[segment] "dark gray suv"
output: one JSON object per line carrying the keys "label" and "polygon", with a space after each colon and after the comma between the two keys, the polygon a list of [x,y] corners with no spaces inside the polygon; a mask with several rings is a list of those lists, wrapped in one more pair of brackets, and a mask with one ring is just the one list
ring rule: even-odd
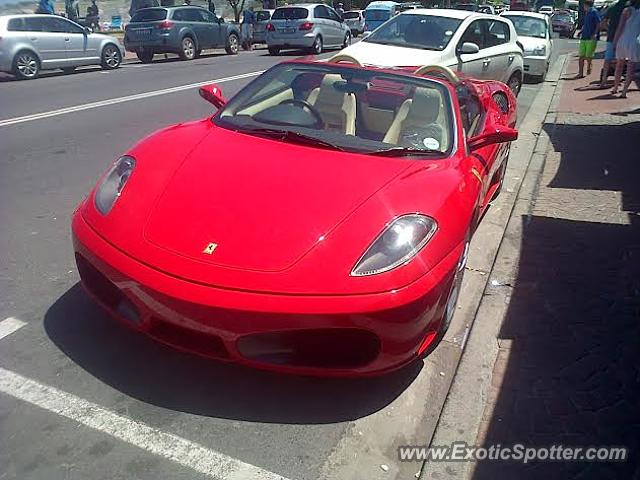
{"label": "dark gray suv", "polygon": [[151,62],[155,53],[176,53],[184,60],[191,60],[197,57],[203,49],[210,48],[224,47],[228,54],[238,54],[240,33],[236,25],[225,22],[204,8],[187,6],[180,7],[158,7],[141,9],[136,12],[125,30],[124,44],[127,51],[135,52],[140,60],[145,63]]}

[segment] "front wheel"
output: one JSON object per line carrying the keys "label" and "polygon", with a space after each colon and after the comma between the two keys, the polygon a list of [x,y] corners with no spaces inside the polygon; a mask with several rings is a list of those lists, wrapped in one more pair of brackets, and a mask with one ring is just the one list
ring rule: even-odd
{"label": "front wheel", "polygon": [[273,47],[269,46],[268,49],[269,54],[273,56],[277,56],[280,52],[280,49],[277,47]]}
{"label": "front wheel", "polygon": [[17,54],[14,60],[13,73],[19,79],[33,79],[38,76],[40,69],[40,63],[38,57],[33,52],[27,51],[22,51]]}
{"label": "front wheel", "polygon": [[323,45],[322,38],[318,35],[315,39],[313,44],[311,48],[311,53],[317,55],[322,53],[323,49]]}
{"label": "front wheel", "polygon": [[507,85],[512,91],[517,98],[522,86],[522,75],[518,72],[516,72],[512,74],[507,83]]}
{"label": "front wheel", "polygon": [[101,65],[103,69],[108,70],[112,70],[117,68],[121,65],[122,58],[120,50],[114,45],[108,45],[104,47],[101,58]]}
{"label": "front wheel", "polygon": [[343,43],[342,48],[347,48],[351,43],[351,34],[348,32],[347,32],[344,39]]}
{"label": "front wheel", "polygon": [[192,38],[187,36],[182,39],[179,55],[182,60],[193,60],[196,55],[196,49],[195,44]]}
{"label": "front wheel", "polygon": [[238,53],[239,49],[239,40],[238,36],[234,33],[233,33],[229,35],[225,48],[226,53],[230,55],[235,55]]}

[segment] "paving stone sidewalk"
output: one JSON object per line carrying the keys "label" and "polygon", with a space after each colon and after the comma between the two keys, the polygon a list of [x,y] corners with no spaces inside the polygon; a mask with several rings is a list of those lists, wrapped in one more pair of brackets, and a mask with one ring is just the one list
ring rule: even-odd
{"label": "paving stone sidewalk", "polygon": [[[543,462],[524,465],[506,462],[478,462],[473,475],[473,480],[496,479],[640,479],[640,107],[640,91],[630,91],[627,101],[596,98],[589,89],[580,89],[572,81],[564,81],[555,121],[544,126],[552,142],[530,213],[522,218],[523,235],[518,266],[505,288],[511,288],[509,307],[498,336],[500,351],[494,368],[490,393],[477,443],[506,445],[520,443],[533,446],[560,444],[568,446],[623,445],[630,448],[631,458],[625,463],[565,463]],[[574,63],[569,63],[567,70],[569,76]]]}

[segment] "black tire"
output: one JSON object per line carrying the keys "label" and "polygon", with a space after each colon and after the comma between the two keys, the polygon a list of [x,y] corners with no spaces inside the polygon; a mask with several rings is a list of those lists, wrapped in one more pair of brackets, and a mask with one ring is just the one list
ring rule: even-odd
{"label": "black tire", "polygon": [[199,58],[200,57],[202,53],[202,49],[200,48],[196,50],[196,58]]}
{"label": "black tire", "polygon": [[103,49],[101,56],[101,65],[103,69],[108,70],[112,70],[120,67],[122,60],[122,56],[119,48],[115,45],[111,44],[107,44]]}
{"label": "black tire", "polygon": [[343,42],[342,48],[347,48],[351,43],[351,35],[348,31],[345,36],[345,38]]}
{"label": "black tire", "polygon": [[230,55],[234,55],[238,54],[239,50],[239,45],[240,43],[238,35],[236,33],[232,33],[228,36],[225,48],[226,53]]}
{"label": "black tire", "polygon": [[19,51],[14,58],[13,65],[13,72],[16,78],[23,80],[34,79],[39,75],[41,66],[38,57],[34,52],[27,50]]}
{"label": "black tire", "polygon": [[310,49],[311,54],[313,54],[317,55],[321,54],[323,50],[323,46],[322,37],[318,35],[315,39],[313,44],[311,48]]}
{"label": "black tire", "polygon": [[517,97],[521,90],[523,81],[522,74],[519,72],[514,72],[508,80],[507,84],[514,94]]}
{"label": "black tire", "polygon": [[276,47],[269,46],[268,49],[270,55],[275,56],[279,55],[280,51],[280,48]]}
{"label": "black tire", "polygon": [[181,40],[179,55],[182,60],[186,61],[193,60],[196,56],[197,46],[196,48],[195,42],[192,37],[186,36]]}
{"label": "black tire", "polygon": [[75,72],[76,68],[77,67],[64,67],[60,69],[66,74],[70,74]]}
{"label": "black tire", "polygon": [[139,60],[143,63],[151,63],[153,60],[154,55],[153,51],[146,50],[142,50],[140,51],[136,51],[136,54]]}

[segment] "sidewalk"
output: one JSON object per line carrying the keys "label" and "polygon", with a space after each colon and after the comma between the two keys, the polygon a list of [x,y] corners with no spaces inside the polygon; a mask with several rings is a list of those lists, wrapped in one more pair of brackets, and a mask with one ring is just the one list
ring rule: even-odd
{"label": "sidewalk", "polygon": [[[544,146],[539,156],[535,151],[495,263],[456,379],[432,444],[437,445],[463,437],[478,445],[577,446],[628,446],[632,455],[627,463],[571,463],[541,462],[524,465],[513,462],[482,461],[475,464],[426,465],[423,478],[444,479],[635,479],[640,479],[640,200],[640,90],[631,89],[627,100],[603,98],[605,92],[583,88],[599,78],[601,62],[595,62],[591,79],[561,81],[544,124],[537,150]],[[479,373],[485,365],[465,365],[465,358],[497,344],[499,352],[488,381]],[[474,410],[476,399],[482,403],[484,412],[476,425],[455,422],[462,405]],[[570,58],[562,78],[574,76],[578,63]],[[469,396],[470,387],[480,393]]]}

